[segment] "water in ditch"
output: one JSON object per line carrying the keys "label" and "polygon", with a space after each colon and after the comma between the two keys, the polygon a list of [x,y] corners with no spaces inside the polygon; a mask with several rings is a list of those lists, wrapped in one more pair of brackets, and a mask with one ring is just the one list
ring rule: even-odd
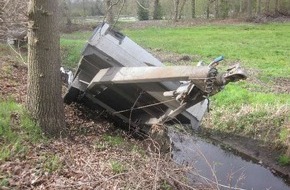
{"label": "water in ditch", "polygon": [[170,131],[169,135],[172,141],[173,145],[172,155],[174,160],[179,164],[192,167],[192,172],[189,172],[189,178],[193,180],[193,182],[197,180],[205,183],[211,184],[212,187],[217,187],[222,190],[233,189],[260,190],[290,190],[290,188],[284,180],[259,164],[238,156],[227,150],[225,150],[218,146],[208,142],[200,137],[182,134],[176,132]]}

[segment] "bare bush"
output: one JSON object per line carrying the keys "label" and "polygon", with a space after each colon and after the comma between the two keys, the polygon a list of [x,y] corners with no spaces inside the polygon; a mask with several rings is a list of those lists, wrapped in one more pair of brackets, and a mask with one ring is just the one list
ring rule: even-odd
{"label": "bare bush", "polygon": [[3,41],[9,40],[18,41],[25,39],[27,32],[27,12],[28,0],[0,0],[0,40]]}

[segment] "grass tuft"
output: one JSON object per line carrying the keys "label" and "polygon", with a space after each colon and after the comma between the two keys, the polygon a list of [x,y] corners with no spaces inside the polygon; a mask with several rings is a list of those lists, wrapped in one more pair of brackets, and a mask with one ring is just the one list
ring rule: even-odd
{"label": "grass tuft", "polygon": [[281,105],[261,104],[244,104],[239,107],[227,106],[224,105],[219,107],[213,106],[213,109],[206,116],[203,125],[213,130],[226,133],[238,134],[260,140],[266,143],[269,143],[273,145],[278,145],[287,146],[286,140],[288,133],[287,129],[288,121],[288,114],[290,111],[290,106]]}
{"label": "grass tuft", "polygon": [[290,165],[290,158],[289,157],[285,155],[281,155],[278,159],[279,164],[283,166],[285,166]]}
{"label": "grass tuft", "polygon": [[113,172],[116,174],[122,173],[126,170],[124,165],[119,161],[113,160],[114,161],[110,161],[110,165]]}
{"label": "grass tuft", "polygon": [[104,135],[103,139],[109,146],[113,146],[113,147],[122,145],[125,141],[124,140],[122,137],[118,136]]}
{"label": "grass tuft", "polygon": [[50,173],[51,173],[61,170],[61,169],[63,165],[62,161],[58,155],[48,155],[47,157],[46,155],[44,162],[43,161],[43,166],[44,170]]}
{"label": "grass tuft", "polygon": [[20,156],[26,152],[27,148],[26,146],[27,142],[36,142],[43,138],[42,137],[41,129],[35,125],[35,123],[31,120],[29,118],[24,109],[21,105],[17,103],[12,100],[4,101],[0,100],[0,137],[1,135],[0,144],[1,144],[0,151],[0,161],[6,160],[11,157]]}

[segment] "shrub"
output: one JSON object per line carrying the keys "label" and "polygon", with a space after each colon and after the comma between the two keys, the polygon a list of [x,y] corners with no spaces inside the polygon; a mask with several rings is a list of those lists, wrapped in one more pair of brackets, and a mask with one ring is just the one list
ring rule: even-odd
{"label": "shrub", "polygon": [[149,10],[147,9],[148,5],[148,1],[146,0],[142,0],[138,2],[137,5],[137,9],[138,7],[137,12],[138,18],[140,21],[145,20],[149,20]]}

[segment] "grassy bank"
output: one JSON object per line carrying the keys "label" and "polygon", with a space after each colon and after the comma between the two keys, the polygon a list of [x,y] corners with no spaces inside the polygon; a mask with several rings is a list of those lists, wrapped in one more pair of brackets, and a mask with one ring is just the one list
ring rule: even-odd
{"label": "grassy bank", "polygon": [[[207,116],[203,124],[203,126],[217,132],[230,133],[250,137],[272,145],[276,146],[286,146],[286,138],[288,134],[290,107],[290,41],[290,23],[278,24],[269,24],[259,25],[253,24],[219,25],[213,25],[179,28],[160,28],[156,27],[139,30],[125,30],[124,32],[135,41],[146,48],[157,49],[195,57],[201,57],[208,62],[217,56],[224,55],[227,60],[220,65],[227,65],[238,62],[247,69],[249,77],[248,80],[233,84],[227,86],[225,90],[211,98],[211,111]],[[198,60],[193,59],[192,65],[195,65]]]}

